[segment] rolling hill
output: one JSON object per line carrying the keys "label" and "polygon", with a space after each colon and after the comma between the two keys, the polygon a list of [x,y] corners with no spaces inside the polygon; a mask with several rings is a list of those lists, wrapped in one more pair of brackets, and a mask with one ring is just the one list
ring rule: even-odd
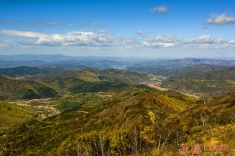
{"label": "rolling hill", "polygon": [[[4,102],[0,102],[0,110],[3,114],[0,118],[1,129],[0,138],[0,155],[20,155],[24,156],[41,155],[49,156],[66,155],[74,156],[77,155],[127,155],[131,156],[138,155],[163,155],[172,156],[179,155],[179,150],[182,144],[186,144],[189,149],[193,149],[195,145],[201,146],[202,152],[212,152],[202,148],[206,145],[212,145],[217,147],[218,145],[230,147],[216,152],[223,152],[220,154],[232,153],[235,145],[235,137],[234,133],[235,123],[235,68],[231,67],[227,68],[211,65],[202,64],[175,70],[178,74],[163,81],[162,85],[169,88],[173,88],[177,90],[195,93],[200,93],[206,97],[211,97],[214,95],[221,95],[213,98],[206,103],[203,103],[177,92],[171,90],[159,91],[140,84],[149,80],[147,75],[113,69],[99,70],[94,70],[87,68],[82,70],[70,71],[53,71],[44,73],[40,73],[36,76],[27,77],[23,80],[18,80],[0,75],[0,97],[4,100],[29,99],[38,98],[54,97],[49,103],[45,102],[43,106],[50,106],[58,110],[59,113],[55,113],[42,119],[35,118],[35,111]],[[42,103],[38,102],[32,102],[32,105],[40,106]],[[56,96],[56,92],[59,92],[59,96]],[[228,91],[233,89],[233,93]],[[191,150],[188,154],[193,154]],[[43,112],[48,113],[46,109]]]}
{"label": "rolling hill", "polygon": [[[111,89],[112,88],[121,89],[121,87],[125,87],[133,85],[138,85],[142,83],[140,82],[148,81],[149,77],[146,75],[138,73],[132,72],[127,72],[119,70],[114,69],[98,70],[93,70],[88,68],[84,68],[86,69],[75,71],[56,71],[48,73],[43,73],[36,76],[28,77],[25,78],[25,80],[32,80],[37,82],[42,83],[56,90],[58,93],[63,94],[73,92],[73,93],[88,92],[98,92],[107,91]],[[140,87],[144,87],[142,84]]]}
{"label": "rolling hill", "polygon": [[226,68],[229,68],[225,66],[219,66],[208,64],[197,64],[199,65],[189,66],[177,69],[169,69],[163,70],[158,72],[157,75],[169,76],[173,77],[171,76],[176,76],[182,74],[190,72],[199,71],[203,72],[207,72],[219,70]]}
{"label": "rolling hill", "polygon": [[230,91],[234,90],[235,86],[235,68],[233,67],[229,67],[231,68],[227,68],[210,71],[206,72],[202,71],[191,71],[183,73],[180,74],[176,76],[170,77],[162,82],[163,87],[175,89],[179,91],[197,93],[205,97],[211,97],[223,94]]}
{"label": "rolling hill", "polygon": [[11,77],[24,76],[31,75],[35,75],[40,73],[47,72],[38,68],[34,67],[20,66],[22,67],[8,68],[4,68],[0,69],[0,74],[3,75],[9,76]]}
{"label": "rolling hill", "polygon": [[[26,155],[48,155],[52,156],[57,155],[107,155],[156,155],[163,154],[171,156],[178,155],[182,144],[186,144],[191,149],[195,145],[199,145],[203,152],[209,152],[204,149],[204,145],[220,145],[230,147],[220,152],[233,152],[234,142],[235,137],[234,133],[235,119],[235,92],[231,92],[215,98],[204,104],[197,104],[195,100],[173,91],[161,92],[156,92],[144,90],[129,90],[121,95],[110,98],[105,98],[88,94],[86,100],[82,98],[83,94],[77,94],[65,95],[62,103],[67,105],[61,113],[45,119],[41,121],[34,119],[15,128],[5,134],[0,140],[0,146],[3,147],[2,154]],[[65,109],[72,104],[78,106],[70,109]]]}
{"label": "rolling hill", "polygon": [[42,98],[46,98],[53,97],[56,95],[56,91],[51,88],[48,87],[39,83],[32,81],[28,81],[18,80],[0,75],[0,96],[2,99],[3,100],[12,100],[27,99]]}
{"label": "rolling hill", "polygon": [[[3,154],[11,153],[18,155],[68,155],[85,154],[94,155],[95,153],[99,155],[103,154],[112,153],[115,155],[122,153],[122,155],[129,155],[137,152],[141,153],[145,152],[154,147],[155,141],[152,139],[160,139],[161,145],[161,147],[171,142],[165,142],[170,131],[164,121],[181,110],[189,107],[195,101],[187,97],[174,92],[164,93],[157,93],[146,91],[139,91],[134,93],[125,95],[120,98],[107,99],[102,101],[98,101],[92,105],[88,105],[84,104],[79,107],[67,111],[63,111],[62,113],[46,119],[42,121],[33,120],[20,126],[20,127],[10,131],[6,138],[1,140],[0,144],[4,149]],[[153,127],[155,123],[162,128],[160,131],[162,136],[160,138],[154,133],[152,137],[148,139],[148,133],[154,130]],[[101,140],[103,145],[97,145]]]}

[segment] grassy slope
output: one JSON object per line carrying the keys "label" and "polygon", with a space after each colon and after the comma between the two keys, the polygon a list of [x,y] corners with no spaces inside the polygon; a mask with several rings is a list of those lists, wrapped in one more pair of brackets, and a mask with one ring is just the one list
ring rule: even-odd
{"label": "grassy slope", "polygon": [[0,113],[1,111],[0,120],[0,134],[4,132],[10,128],[12,128],[14,126],[20,125],[25,122],[33,118],[35,114],[32,110],[22,107],[11,104],[4,102],[0,101]]}

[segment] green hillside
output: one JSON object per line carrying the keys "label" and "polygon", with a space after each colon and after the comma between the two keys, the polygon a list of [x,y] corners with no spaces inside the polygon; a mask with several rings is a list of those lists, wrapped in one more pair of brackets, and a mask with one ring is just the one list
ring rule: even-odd
{"label": "green hillside", "polygon": [[[56,91],[60,92],[60,96],[57,96],[53,99],[41,101],[28,101],[28,107],[21,107],[1,102],[0,110],[3,114],[1,119],[0,155],[18,155],[25,156],[42,155],[49,156],[68,155],[72,156],[83,155],[102,155],[113,156],[118,155],[139,156],[146,155],[153,156],[158,155],[173,156],[180,155],[179,150],[182,144],[186,144],[191,150],[197,143],[201,148],[203,153],[208,152],[204,149],[204,145],[225,145],[230,148],[219,152],[233,152],[235,136],[235,92],[230,92],[226,94],[216,97],[204,104],[180,93],[171,90],[159,91],[138,83],[144,81],[147,76],[141,74],[110,69],[111,70],[95,71],[87,68],[80,71],[56,71],[29,78],[22,80],[17,80],[9,78],[0,75],[1,98],[5,100],[8,94],[8,99],[31,97],[36,94],[45,97]],[[235,75],[234,68],[225,68],[216,70],[187,72],[170,78],[164,82],[171,82],[171,85],[176,84],[183,89],[187,90],[187,85],[192,85],[195,81],[200,91],[205,88],[198,83],[217,83],[219,90],[223,87],[227,92],[229,87],[224,84],[224,82],[233,83],[233,79]],[[25,94],[28,90],[32,90],[31,94]],[[36,108],[34,112],[28,108]],[[190,150],[188,155],[194,155]],[[209,151],[208,155],[214,155]],[[36,82],[29,80],[33,78]],[[206,88],[217,88],[211,86]],[[221,93],[221,90],[215,93]],[[197,90],[189,90],[194,92]]]}
{"label": "green hillside", "polygon": [[127,72],[119,70],[111,69],[97,71],[87,68],[83,69],[85,70],[73,71],[56,71],[44,74],[41,74],[34,77],[28,77],[24,80],[29,80],[38,81],[36,82],[42,83],[54,89],[59,93],[62,94],[71,93],[92,92],[107,91],[111,88],[121,89],[121,88],[129,86],[132,84],[134,85],[138,85],[142,82],[150,80],[148,79],[150,78],[146,75],[133,72]]}
{"label": "green hillside", "polygon": [[186,73],[198,71],[205,72],[207,72],[219,70],[226,68],[225,66],[219,66],[208,64],[197,64],[199,65],[189,66],[177,69],[169,69],[160,71],[157,73],[156,73],[157,75],[170,76],[175,76]]}
{"label": "green hillside", "polygon": [[170,156],[179,155],[179,150],[182,144],[186,144],[191,149],[195,144],[199,144],[203,152],[207,152],[202,148],[206,145],[226,145],[231,148],[222,152],[232,152],[235,142],[234,129],[235,115],[235,91],[213,99],[204,105],[200,105],[190,98],[173,91],[163,92],[155,92],[135,89],[121,92],[119,95],[115,95],[111,98],[93,94],[76,94],[66,95],[58,99],[58,108],[62,111],[60,114],[47,118],[42,121],[35,120],[35,119],[9,131],[6,136],[0,140],[0,146],[4,148],[2,155],[12,153],[15,155],[47,155],[51,156],[62,155],[131,155],[157,155],[161,154]]}
{"label": "green hillside", "polygon": [[8,129],[13,127],[14,126],[18,126],[27,121],[32,119],[35,115],[36,114],[33,110],[22,107],[16,105],[10,104],[6,102],[0,101],[0,113],[1,111],[0,120],[0,135],[1,137],[2,133],[7,131]]}
{"label": "green hillside", "polygon": [[47,72],[45,71],[35,67],[19,66],[21,67],[9,68],[4,68],[0,69],[0,74],[3,75],[9,76],[11,77],[24,76],[31,75],[35,75],[40,73]]}
{"label": "green hillside", "polygon": [[193,93],[197,93],[202,96],[207,97],[211,97],[223,94],[228,92],[234,90],[235,86],[235,68],[233,67],[231,68],[226,68],[218,70],[206,72],[200,71],[192,71],[180,74],[176,76],[172,77],[169,78],[163,81],[162,84],[163,87],[175,89],[181,91],[189,91]]}
{"label": "green hillside", "polygon": [[[173,92],[163,93],[157,93],[146,91],[138,91],[136,92],[127,92],[120,97],[110,99],[95,97],[96,100],[85,100],[89,103],[81,103],[77,102],[78,107],[65,111],[55,116],[46,119],[42,121],[33,120],[11,131],[8,136],[7,141],[3,139],[0,145],[4,147],[7,147],[5,153],[12,152],[18,155],[75,155],[77,152],[81,154],[85,151],[90,155],[94,155],[96,152],[99,155],[110,152],[113,155],[117,155],[121,153],[124,155],[129,155],[138,152],[142,153],[148,151],[153,148],[155,143],[152,139],[158,139],[157,135],[150,138],[147,137],[156,123],[163,128],[161,131],[162,137],[161,142],[161,146],[163,146],[163,142],[167,137],[169,130],[166,126],[165,120],[184,109],[189,107],[194,101],[187,97]],[[72,98],[77,98],[71,95],[66,98],[68,104],[74,104],[70,102]],[[98,141],[102,141],[104,146],[98,146]],[[135,139],[132,137],[136,135],[137,143],[135,145]],[[133,144],[131,145],[136,148],[133,148],[128,144]]]}
{"label": "green hillside", "polygon": [[17,80],[0,75],[0,95],[1,99],[8,100],[28,99],[41,98],[43,98],[54,97],[56,94],[55,90],[52,89],[46,86],[36,82],[30,81]]}

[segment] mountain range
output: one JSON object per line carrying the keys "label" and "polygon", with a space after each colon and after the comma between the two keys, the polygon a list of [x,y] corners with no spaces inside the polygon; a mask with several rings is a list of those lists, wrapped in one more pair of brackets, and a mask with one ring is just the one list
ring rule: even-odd
{"label": "mountain range", "polygon": [[[89,59],[81,61],[76,60],[72,61],[64,60],[38,65],[34,67],[23,66],[11,68],[0,68],[0,75],[0,155],[10,155],[33,156],[43,155],[47,156],[68,155],[72,156],[79,155],[126,155],[130,156],[139,155],[163,155],[172,156],[179,155],[183,147],[187,147],[189,156],[195,154],[193,150],[196,146],[204,154],[212,155],[216,152],[225,155],[234,154],[235,138],[235,69],[232,61],[197,59],[163,60],[146,60],[122,61],[114,59],[102,59],[92,60],[92,66]],[[206,146],[216,148],[216,150],[207,150]],[[61,60],[64,56],[58,56]]]}

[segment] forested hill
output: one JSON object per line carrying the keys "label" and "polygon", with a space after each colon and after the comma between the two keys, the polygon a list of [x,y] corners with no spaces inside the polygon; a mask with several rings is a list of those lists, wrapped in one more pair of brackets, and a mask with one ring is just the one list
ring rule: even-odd
{"label": "forested hill", "polygon": [[31,75],[35,75],[40,73],[47,72],[38,68],[34,67],[20,66],[22,67],[8,68],[0,68],[0,74],[3,75],[9,76],[11,77],[24,76]]}
{"label": "forested hill", "polygon": [[44,98],[53,97],[56,95],[56,91],[53,89],[39,83],[31,81],[15,80],[17,79],[10,78],[0,75],[0,98],[3,100],[12,100],[23,99],[27,99]]}
{"label": "forested hill", "polygon": [[216,70],[208,71],[191,71],[179,74],[180,75],[170,77],[162,82],[162,86],[168,88],[177,89],[175,90],[187,92],[197,93],[207,98],[220,95],[231,91],[235,89],[235,70],[234,66],[229,68],[225,68]]}
{"label": "forested hill", "polygon": [[[83,103],[80,107],[75,108],[71,110],[65,111],[59,114],[41,121],[33,120],[30,122],[24,124],[18,128],[11,131],[8,135],[0,144],[3,148],[7,146],[5,153],[12,151],[11,152],[17,155],[75,155],[79,154],[96,155],[100,155],[109,153],[113,155],[127,155],[146,152],[151,153],[151,150],[156,148],[160,138],[160,147],[162,148],[167,145],[173,144],[175,145],[172,139],[167,139],[172,130],[174,121],[168,120],[167,118],[188,107],[195,101],[182,95],[173,92],[165,93],[157,93],[146,91],[138,91],[138,92],[127,94],[119,98],[107,99],[103,101],[94,101],[94,104],[87,105]],[[161,136],[157,135],[158,129],[154,129],[155,125],[160,126],[159,132]],[[176,133],[175,133],[170,137],[176,137]],[[71,95],[68,100],[72,98]],[[102,144],[99,144],[101,140]]]}
{"label": "forested hill", "polygon": [[[127,91],[122,92],[122,95],[111,98],[106,98],[87,94],[88,98],[84,101],[84,94],[70,95],[66,95],[62,98],[61,104],[66,104],[65,110],[58,114],[41,121],[34,119],[10,131],[0,139],[0,146],[4,147],[3,154],[7,154],[11,153],[24,156],[35,155],[46,155],[50,156],[63,155],[105,155],[148,155],[153,156],[161,154],[172,156],[178,155],[182,144],[186,144],[190,149],[196,144],[200,144],[202,151],[204,145],[225,145],[230,147],[223,152],[232,152],[234,146],[235,120],[235,91],[218,97],[205,104],[199,104],[194,100],[188,97],[173,91],[161,92],[156,92],[143,90]],[[69,105],[75,105],[70,109],[66,109]]]}
{"label": "forested hill", "polygon": [[25,78],[25,80],[29,80],[34,81],[45,84],[45,85],[49,86],[57,91],[58,93],[63,94],[70,92],[74,93],[89,92],[99,92],[107,91],[111,89],[122,89],[125,87],[133,85],[140,85],[141,83],[149,80],[149,77],[146,75],[134,72],[130,72],[113,69],[100,70],[93,70],[88,68],[84,68],[86,69],[75,71],[55,71],[48,73],[42,73],[36,76],[28,77]]}

